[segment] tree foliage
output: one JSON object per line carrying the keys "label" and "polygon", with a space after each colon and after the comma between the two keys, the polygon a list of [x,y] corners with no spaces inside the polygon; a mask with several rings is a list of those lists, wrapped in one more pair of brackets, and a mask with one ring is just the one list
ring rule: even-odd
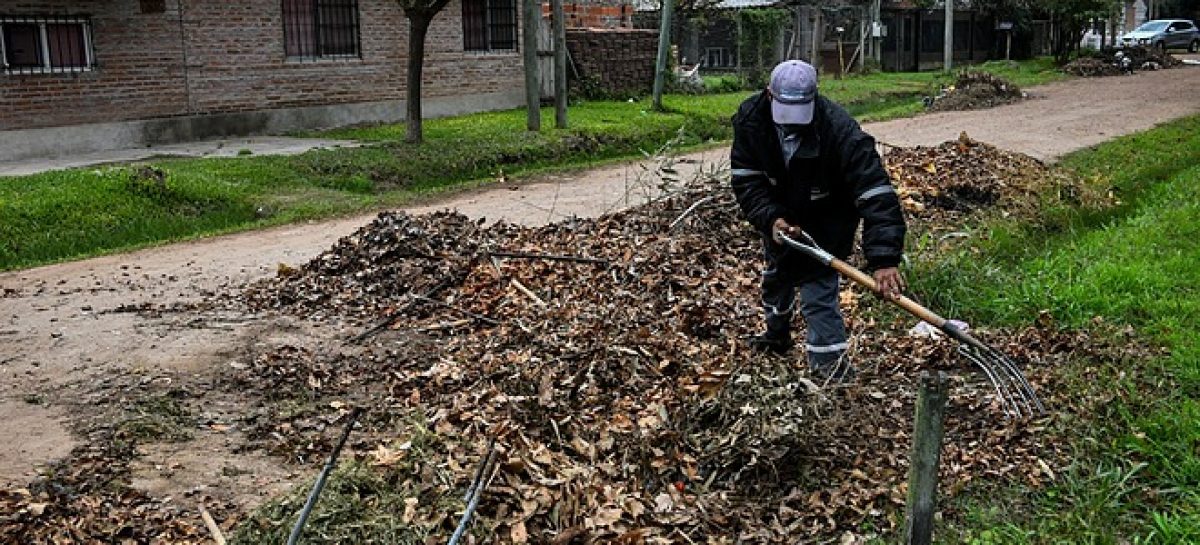
{"label": "tree foliage", "polygon": [[777,58],[775,56],[776,46],[783,31],[789,24],[792,16],[789,10],[775,8],[752,8],[739,10],[736,15],[740,29],[739,38],[739,49],[748,84],[754,88],[765,86],[767,75],[772,69]]}
{"label": "tree foliage", "polygon": [[970,4],[973,8],[1010,20],[1029,20],[1035,18],[1047,18],[1054,23],[1052,39],[1054,55],[1059,62],[1066,62],[1076,50],[1083,35],[1093,19],[1111,19],[1118,14],[1123,4],[1122,0],[971,0]]}

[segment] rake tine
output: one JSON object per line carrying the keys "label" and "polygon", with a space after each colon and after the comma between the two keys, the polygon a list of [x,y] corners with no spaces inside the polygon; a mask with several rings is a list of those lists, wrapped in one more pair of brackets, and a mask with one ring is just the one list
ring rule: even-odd
{"label": "rake tine", "polygon": [[987,365],[1004,386],[1005,392],[1016,411],[1018,417],[1033,416],[1033,409],[1018,380],[1016,380],[1010,370],[991,356],[988,352],[976,346],[972,346],[967,349],[973,357]]}
{"label": "rake tine", "polygon": [[1032,407],[1037,409],[1036,414],[1041,414],[1045,412],[1044,407],[1032,386],[1013,360],[992,347],[986,347],[992,357],[1000,362],[1017,380],[1020,386],[1020,391],[1032,405],[1031,410],[1032,414]]}
{"label": "rake tine", "polygon": [[1020,398],[1030,417],[1035,416],[1044,410],[1034,391],[1015,364],[1003,354],[991,347],[972,337],[964,335],[968,345],[973,349],[973,353],[980,359],[988,362],[992,369],[997,371],[997,375],[1004,374],[1012,389],[1016,391]]}
{"label": "rake tine", "polygon": [[1007,389],[997,376],[993,368],[977,356],[964,345],[958,345],[958,352],[977,366],[986,376],[988,380],[992,385],[1005,413],[1006,417],[1011,418],[1020,416],[1020,412],[1015,403],[1007,393]]}

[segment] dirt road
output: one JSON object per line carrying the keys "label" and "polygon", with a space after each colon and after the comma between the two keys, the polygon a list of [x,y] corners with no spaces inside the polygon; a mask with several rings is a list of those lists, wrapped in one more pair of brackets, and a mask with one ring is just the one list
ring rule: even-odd
{"label": "dirt road", "polygon": [[[115,310],[139,305],[191,302],[272,274],[281,263],[299,265],[369,220],[369,215],[235,235],[17,272],[0,274],[0,410],[0,435],[9,439],[0,443],[0,487],[24,484],[39,465],[66,455],[74,445],[73,432],[107,403],[153,385],[180,384],[195,392],[214,369],[236,363],[238,346],[266,338],[345,335],[338,325],[317,326],[274,317],[264,323],[170,314],[157,317]],[[1196,90],[1200,82],[1200,69],[1188,68],[1125,77],[1068,81],[1032,89],[1033,100],[988,111],[942,113],[870,125],[865,128],[888,145],[937,144],[967,131],[973,138],[1046,159],[1200,111]],[[238,399],[208,399],[201,414],[211,422],[191,442],[149,448],[138,467],[138,483],[153,492],[168,494],[204,487],[224,490],[237,504],[248,505],[289,485],[297,475],[270,459],[233,453],[237,430],[221,424],[222,418],[238,414]],[[413,213],[453,207],[471,216],[537,225],[572,215],[591,216],[638,202],[653,184],[656,166],[635,163],[454,195],[434,205],[414,208]],[[684,176],[723,168],[727,151],[723,148],[681,157],[679,167]]]}

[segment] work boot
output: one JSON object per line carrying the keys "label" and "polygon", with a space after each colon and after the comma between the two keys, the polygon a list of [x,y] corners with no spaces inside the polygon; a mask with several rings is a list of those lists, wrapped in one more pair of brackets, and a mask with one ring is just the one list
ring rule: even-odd
{"label": "work boot", "polygon": [[779,356],[786,356],[793,346],[790,335],[773,335],[766,333],[749,338],[749,346],[755,353],[762,354],[770,353]]}

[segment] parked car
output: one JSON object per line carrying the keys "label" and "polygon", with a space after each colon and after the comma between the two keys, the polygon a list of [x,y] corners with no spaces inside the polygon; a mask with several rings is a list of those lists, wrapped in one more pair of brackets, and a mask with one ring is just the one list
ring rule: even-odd
{"label": "parked car", "polygon": [[1192,52],[1196,52],[1200,47],[1200,31],[1193,22],[1186,20],[1153,20],[1145,23],[1134,30],[1120,37],[1120,43],[1121,47],[1141,46],[1152,47],[1161,51],[1174,48],[1185,48]]}

